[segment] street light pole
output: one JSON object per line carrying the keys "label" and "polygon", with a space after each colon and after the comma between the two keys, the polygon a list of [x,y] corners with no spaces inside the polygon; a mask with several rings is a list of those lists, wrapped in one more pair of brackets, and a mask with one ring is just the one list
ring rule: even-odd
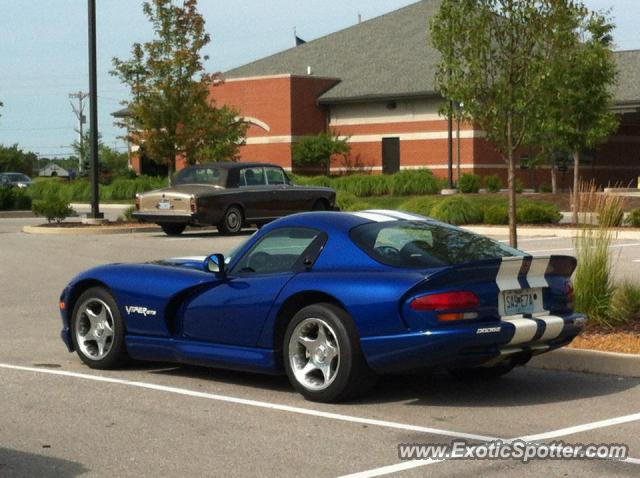
{"label": "street light pole", "polygon": [[88,0],[88,34],[89,56],[89,90],[90,112],[90,154],[92,170],[91,172],[92,192],[91,212],[88,217],[92,219],[101,219],[104,217],[99,211],[99,172],[98,149],[98,121],[97,98],[97,65],[96,42],[96,4],[95,0]]}

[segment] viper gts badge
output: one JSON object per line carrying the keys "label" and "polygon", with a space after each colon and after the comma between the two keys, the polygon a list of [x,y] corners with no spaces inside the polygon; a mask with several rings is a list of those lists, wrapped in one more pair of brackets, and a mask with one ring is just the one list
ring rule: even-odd
{"label": "viper gts badge", "polygon": [[126,311],[128,315],[137,314],[145,316],[145,317],[150,316],[156,316],[157,313],[156,310],[149,309],[145,307],[135,306],[125,306]]}

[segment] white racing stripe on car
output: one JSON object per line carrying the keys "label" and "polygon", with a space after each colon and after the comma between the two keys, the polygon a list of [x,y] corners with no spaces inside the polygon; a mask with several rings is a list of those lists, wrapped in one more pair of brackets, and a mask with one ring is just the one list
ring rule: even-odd
{"label": "white racing stripe on car", "polygon": [[532,260],[531,265],[526,277],[526,280],[530,288],[545,288],[549,286],[545,276],[551,259],[550,257],[534,257]]}
{"label": "white racing stripe on car", "polygon": [[507,345],[516,345],[531,342],[535,336],[538,330],[538,324],[535,320],[518,317],[503,317],[502,321],[514,325],[515,329],[513,337]]}
{"label": "white racing stripe on car", "polygon": [[564,327],[564,321],[561,317],[553,316],[538,316],[535,318],[544,321],[546,326],[543,334],[538,341],[546,341],[551,340],[557,338],[561,334]]}
{"label": "white racing stripe on car", "polygon": [[496,277],[496,283],[500,292],[510,290],[518,290],[522,288],[518,279],[518,276],[522,267],[524,257],[505,257],[501,259],[501,264]]}
{"label": "white racing stripe on car", "polygon": [[379,214],[391,217],[395,219],[410,220],[424,220],[424,217],[419,216],[406,213],[398,211],[384,210],[367,210],[362,212],[368,213]]}
{"label": "white racing stripe on car", "polygon": [[398,221],[395,218],[385,215],[366,212],[355,212],[351,214],[359,217],[365,219],[375,222],[387,222]]}

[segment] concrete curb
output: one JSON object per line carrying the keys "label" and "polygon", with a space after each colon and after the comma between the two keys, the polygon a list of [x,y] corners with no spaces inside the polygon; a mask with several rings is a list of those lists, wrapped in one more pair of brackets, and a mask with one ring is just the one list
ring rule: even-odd
{"label": "concrete curb", "polygon": [[[551,237],[572,238],[578,236],[580,229],[574,228],[555,228],[533,227],[518,227],[518,235],[524,237]],[[464,226],[463,228],[475,233],[483,235],[503,235],[508,236],[509,232],[508,228],[503,226]],[[640,230],[624,230],[616,229],[613,236],[618,239],[625,239],[640,240]]]}
{"label": "concrete curb", "polygon": [[[101,211],[124,211],[133,206],[133,203],[129,204],[103,203],[100,203],[99,207]],[[87,203],[71,203],[70,206],[74,209],[91,209],[91,204]]]}
{"label": "concrete curb", "polygon": [[54,227],[30,226],[23,227],[22,232],[30,234],[57,235],[80,235],[84,234],[89,235],[105,235],[124,234],[141,233],[158,232],[162,229],[157,226],[146,225],[142,226],[122,226],[124,227],[110,226],[80,227],[62,227],[58,228]]}
{"label": "concrete curb", "polygon": [[533,357],[527,366],[540,369],[579,372],[607,375],[611,375],[635,378],[640,378],[640,355],[616,353],[593,350],[563,348],[548,353]]}

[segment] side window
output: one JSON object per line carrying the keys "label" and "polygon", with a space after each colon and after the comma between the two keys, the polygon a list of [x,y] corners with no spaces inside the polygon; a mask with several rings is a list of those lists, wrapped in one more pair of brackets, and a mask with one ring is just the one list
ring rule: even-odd
{"label": "side window", "polygon": [[262,186],[266,184],[264,170],[263,168],[246,168],[241,171],[240,176],[240,185],[244,187],[258,186]]}
{"label": "side window", "polygon": [[265,168],[267,180],[269,185],[281,185],[286,184],[285,175],[283,170],[278,168]]}
{"label": "side window", "polygon": [[281,228],[270,232],[251,249],[238,263],[234,268],[232,272],[243,274],[268,274],[289,272],[294,270],[305,252],[318,240],[325,235],[320,231],[304,228]]}

